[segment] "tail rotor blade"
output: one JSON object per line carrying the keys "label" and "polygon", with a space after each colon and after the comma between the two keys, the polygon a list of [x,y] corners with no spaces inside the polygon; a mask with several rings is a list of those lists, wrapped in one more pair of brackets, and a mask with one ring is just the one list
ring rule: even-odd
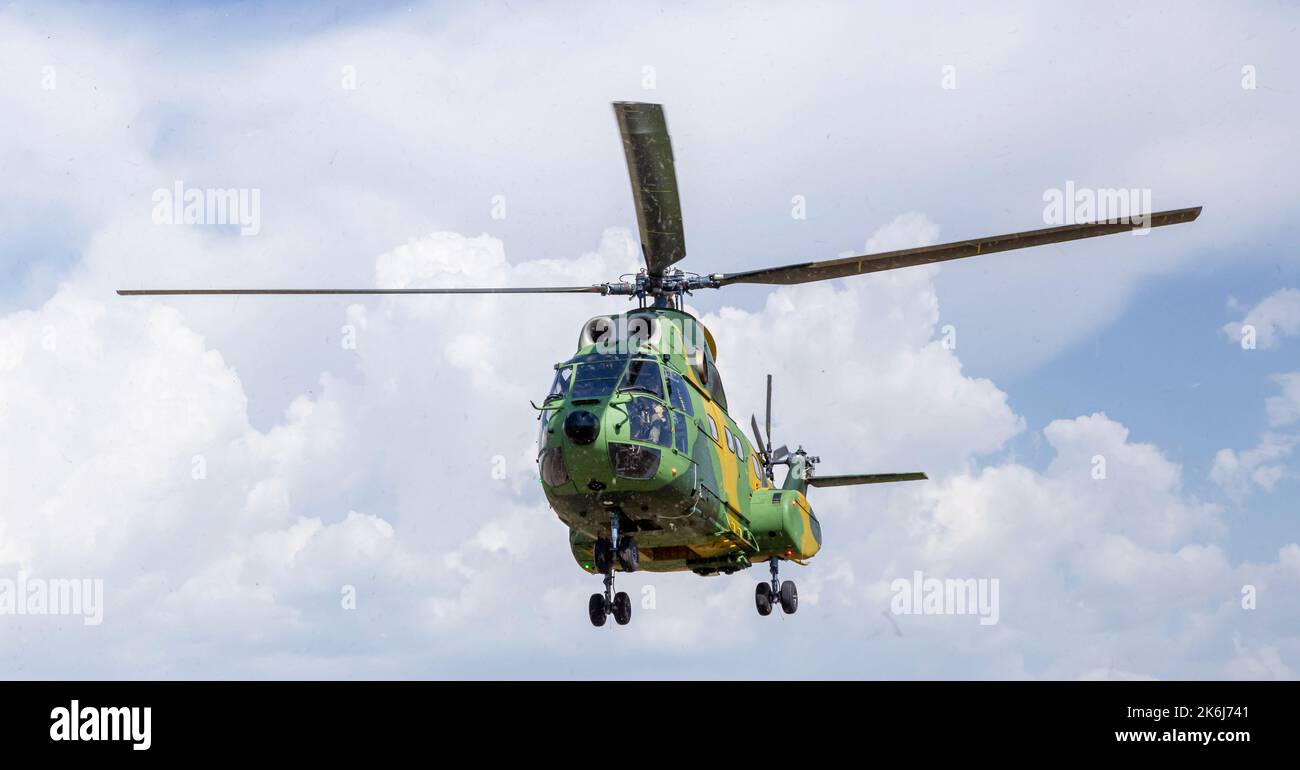
{"label": "tail rotor blade", "polygon": [[755,447],[765,465],[768,464],[770,458],[766,449],[766,442],[757,422],[756,417],[751,414],[751,425],[756,442]]}
{"label": "tail rotor blade", "polygon": [[766,437],[766,450],[769,456],[772,450],[771,441],[771,423],[772,401],[772,376],[769,372],[766,379],[766,409],[765,413]]}

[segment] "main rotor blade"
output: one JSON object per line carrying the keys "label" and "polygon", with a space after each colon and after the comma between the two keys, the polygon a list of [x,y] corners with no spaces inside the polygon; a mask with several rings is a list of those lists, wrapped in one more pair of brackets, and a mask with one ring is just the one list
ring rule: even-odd
{"label": "main rotor blade", "polygon": [[597,285],[582,287],[506,287],[484,288],[420,288],[398,289],[151,289],[117,290],[117,294],[123,296],[227,295],[380,295],[419,294],[533,294],[604,293],[604,287]]}
{"label": "main rotor blade", "polygon": [[830,476],[815,476],[807,481],[809,486],[820,487],[830,487],[852,485],[883,483],[920,480],[925,480],[929,477],[923,472],[907,473],[865,474]]}
{"label": "main rotor blade", "polygon": [[1146,223],[1124,221],[1075,224],[923,247],[829,260],[796,264],[723,275],[717,284],[798,284],[945,261],[985,254],[1063,242],[1141,229],[1146,226],[1157,227],[1194,221],[1202,211],[1200,206],[1146,215]]}
{"label": "main rotor blade", "polygon": [[661,276],[668,267],[685,257],[684,233],[671,144],[661,104],[615,102],[613,106],[620,129],[636,209],[643,252],[649,276]]}
{"label": "main rotor blade", "polygon": [[769,459],[767,452],[767,443],[764,439],[763,434],[760,429],[755,416],[751,415],[751,425],[756,442],[755,446],[756,450],[763,459],[766,465]]}

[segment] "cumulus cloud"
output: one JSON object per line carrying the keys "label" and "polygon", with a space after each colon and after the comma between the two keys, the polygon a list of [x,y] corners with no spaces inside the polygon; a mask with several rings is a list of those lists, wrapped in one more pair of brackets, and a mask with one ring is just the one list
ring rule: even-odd
{"label": "cumulus cloud", "polygon": [[1221,449],[1216,453],[1211,467],[1210,478],[1222,487],[1231,498],[1240,504],[1250,493],[1255,486],[1271,492],[1279,482],[1288,475],[1286,460],[1291,454],[1296,442],[1294,438],[1266,432],[1254,448],[1239,451],[1228,448]]}
{"label": "cumulus cloud", "polygon": [[[0,317],[0,574],[104,578],[104,624],[90,629],[57,617],[0,617],[0,653],[11,676],[604,676],[611,666],[643,676],[715,676],[738,670],[782,676],[1287,676],[1296,669],[1300,548],[1290,543],[1264,564],[1229,560],[1221,511],[1183,490],[1181,467],[1104,413],[1054,421],[1041,432],[1054,457],[1044,469],[1006,460],[1007,446],[1027,425],[994,381],[969,375],[943,338],[933,266],[830,284],[780,288],[743,309],[696,297],[721,346],[720,363],[738,417],[760,411],[763,375],[776,375],[775,437],[821,454],[825,473],[927,470],[931,483],[816,491],[827,546],[810,570],[787,567],[807,607],[778,629],[752,611],[753,575],[707,580],[685,575],[620,577],[637,606],[632,627],[594,631],[584,618],[585,597],[600,585],[571,562],[564,528],[544,504],[533,465],[536,399],[588,316],[626,307],[601,297],[405,297],[371,300],[124,300],[110,294],[119,285],[433,286],[595,283],[638,268],[638,246],[627,228],[602,225],[632,221],[607,94],[625,92],[626,39],[610,32],[581,57],[537,56],[535,27],[525,36],[470,15],[450,20],[438,46],[400,17],[271,44],[254,39],[202,58],[187,55],[209,28],[88,35],[67,19],[50,21],[58,36],[8,11],[0,72],[12,118],[0,127],[0,164],[27,184],[21,203],[0,212],[6,254],[44,267],[54,253],[75,255],[46,291],[29,292]],[[917,121],[916,105],[882,113],[871,132],[845,132],[836,176],[805,154],[813,145],[787,118],[808,106],[807,73],[766,55],[763,45],[827,51],[828,29],[782,24],[780,39],[753,27],[722,88],[682,89],[702,59],[685,56],[661,72],[671,117],[686,195],[695,196],[692,256],[719,270],[808,247],[807,221],[784,230],[789,185],[810,188],[813,212],[843,195],[844,177],[879,180],[869,206],[853,210],[830,243],[877,250],[937,242],[939,222],[912,210],[917,187],[985,197],[1004,171],[1005,127],[988,122],[986,93],[974,87],[951,94],[958,112]],[[1003,275],[1032,283],[1012,291],[968,270],[954,294],[1024,298],[1000,329],[1018,331],[1029,314],[1068,341],[1112,316],[1143,262],[1084,263],[1060,293],[1062,264],[1045,258]],[[148,193],[174,182],[262,189],[263,232],[249,240],[216,230],[153,226]],[[998,577],[1003,584],[1001,621],[987,628],[967,617],[885,617],[891,581],[919,569],[943,577]],[[1077,115],[1026,110],[1023,134],[1053,137],[1039,149],[1017,139],[1026,166],[1058,151]],[[1154,163],[1162,188],[1206,193],[1237,188],[1192,164]],[[961,71],[1041,73],[1024,98],[1060,90],[1054,72],[1005,65],[1025,51],[993,49]],[[1289,190],[1296,181],[1267,156],[1253,155],[1220,170]],[[932,73],[931,54],[894,33],[879,42],[914,71]],[[704,22],[674,44],[719,59]],[[967,40],[971,19],[953,17],[945,32],[923,24],[926,38]],[[1042,180],[1030,174],[1005,189],[1038,207]],[[747,145],[732,140],[740,111],[746,126],[777,126]],[[892,71],[860,87],[920,93]],[[1113,175],[1113,142],[1081,162]],[[488,202],[506,186],[509,218],[490,220]],[[886,72],[818,56],[828,72]],[[340,89],[339,68],[355,63],[362,88]],[[1247,583],[1259,593],[1259,610],[1244,612],[1238,598]],[[41,66],[54,63],[59,88],[39,90]],[[739,176],[762,162],[767,188]],[[1010,45],[1032,44],[1036,17]],[[993,333],[1013,350],[1023,335]],[[1184,258],[1172,248],[1158,267]],[[1290,421],[1284,402],[1269,413]]]}
{"label": "cumulus cloud", "polygon": [[1273,293],[1248,310],[1242,320],[1230,322],[1223,327],[1224,334],[1234,342],[1241,343],[1245,335],[1253,335],[1256,347],[1263,349],[1274,348],[1284,338],[1300,334],[1300,289],[1284,288]]}
{"label": "cumulus cloud", "polygon": [[1245,450],[1221,449],[1215,454],[1209,477],[1221,487],[1236,504],[1241,505],[1256,487],[1271,493],[1281,480],[1294,476],[1287,463],[1300,439],[1300,434],[1288,428],[1300,419],[1300,372],[1276,375],[1272,379],[1281,387],[1282,395],[1268,397],[1265,401],[1265,408],[1270,425],[1274,428],[1261,434],[1255,447]]}
{"label": "cumulus cloud", "polygon": [[[87,675],[403,676],[447,675],[591,676],[580,651],[593,634],[582,615],[585,594],[599,587],[571,562],[563,529],[539,495],[532,456],[536,420],[526,401],[545,387],[550,364],[569,352],[584,311],[552,297],[396,298],[340,308],[337,323],[352,326],[354,368],[345,375],[326,372],[267,429],[252,427],[241,376],[186,323],[175,302],[104,299],[70,283],[40,308],[0,319],[3,487],[14,492],[0,532],[0,570],[105,578],[108,603],[100,636],[28,617],[0,644],[33,675],[72,671]],[[958,356],[939,340],[932,268],[882,275],[879,280],[780,288],[755,312],[729,308],[703,316],[721,342],[720,360],[737,414],[757,410],[763,373],[777,374],[775,436],[816,450],[827,472],[928,470],[933,482],[887,489],[847,488],[814,493],[828,542],[814,569],[795,572],[808,608],[797,617],[809,634],[771,641],[751,608],[751,580],[638,575],[621,580],[638,600],[637,620],[610,642],[614,659],[654,652],[665,676],[707,672],[719,664],[698,646],[707,638],[729,641],[721,655],[758,647],[792,662],[782,675],[917,676],[1278,675],[1295,659],[1293,644],[1263,632],[1234,648],[1232,599],[1249,565],[1232,565],[1222,551],[1219,510],[1183,492],[1179,467],[1102,413],[1051,423],[1043,433],[1055,456],[1042,472],[995,457],[1025,425],[993,382],[964,376]],[[410,241],[375,259],[375,284],[395,287],[595,281],[636,265],[636,246],[627,230],[613,229],[579,259],[510,263],[499,240],[440,232]],[[961,617],[881,617],[892,581],[919,569],[938,576],[998,578],[1002,584],[1002,620],[988,628]],[[913,243],[936,236],[925,218],[907,215],[881,228],[875,237]],[[1193,644],[1167,636],[1194,618]],[[587,314],[609,310],[597,299]]]}
{"label": "cumulus cloud", "polygon": [[1282,395],[1270,397],[1264,402],[1270,424],[1274,426],[1287,426],[1300,421],[1300,371],[1273,376],[1273,380],[1281,386]]}

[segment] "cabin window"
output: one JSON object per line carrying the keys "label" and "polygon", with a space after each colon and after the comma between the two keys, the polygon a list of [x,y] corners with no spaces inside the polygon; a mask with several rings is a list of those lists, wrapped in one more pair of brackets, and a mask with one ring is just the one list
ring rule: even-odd
{"label": "cabin window", "polygon": [[667,408],[663,403],[653,399],[638,396],[628,403],[627,408],[630,428],[629,435],[634,440],[652,443],[667,447],[672,445],[671,425]]}
{"label": "cabin window", "polygon": [[650,393],[656,396],[662,396],[663,392],[659,365],[653,361],[637,359],[632,361],[629,365],[620,390],[625,391],[638,391]]}
{"label": "cabin window", "polygon": [[678,412],[673,414],[674,420],[675,450],[683,454],[687,453],[688,447],[687,420],[685,415]]}
{"label": "cabin window", "polygon": [[623,372],[625,359],[612,359],[581,364],[577,367],[569,397],[575,399],[607,396],[612,392]]}
{"label": "cabin window", "polygon": [[717,424],[713,417],[710,414],[707,418],[710,435],[714,441],[720,443]]}
{"label": "cabin window", "polygon": [[669,370],[667,374],[667,383],[670,403],[675,408],[693,417],[693,409],[686,383],[683,377],[675,371]]}
{"label": "cabin window", "polygon": [[766,484],[766,480],[762,465],[757,455],[752,455],[751,458],[754,472],[758,478],[759,485],[762,486]]}
{"label": "cabin window", "polygon": [[728,444],[732,451],[742,462],[746,459],[743,440],[737,434],[732,432],[728,426],[727,431]]}

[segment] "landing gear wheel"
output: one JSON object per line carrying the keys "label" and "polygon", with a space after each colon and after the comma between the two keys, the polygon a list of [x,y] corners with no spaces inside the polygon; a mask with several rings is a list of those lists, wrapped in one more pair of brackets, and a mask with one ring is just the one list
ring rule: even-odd
{"label": "landing gear wheel", "polygon": [[787,614],[794,614],[798,606],[798,596],[796,587],[794,582],[787,580],[782,583],[779,594],[779,599],[783,612]]}
{"label": "landing gear wheel", "polygon": [[627,593],[623,592],[618,592],[615,596],[612,605],[612,613],[616,621],[620,625],[627,625],[630,620],[632,609],[630,599]]}
{"label": "landing gear wheel", "polygon": [[762,616],[767,616],[771,614],[773,608],[772,599],[772,593],[770,585],[765,582],[761,582],[756,585],[755,594],[755,602],[758,613]]}
{"label": "landing gear wheel", "polygon": [[614,560],[614,553],[610,541],[603,538],[598,538],[594,545],[594,551],[593,555],[596,571],[602,573],[607,573],[612,569]]}
{"label": "landing gear wheel", "polygon": [[620,539],[616,554],[618,562],[625,572],[635,572],[639,566],[639,549],[634,537],[627,536]]}
{"label": "landing gear wheel", "polygon": [[633,536],[619,536],[622,511],[616,507],[609,507],[610,538],[598,537],[593,545],[593,561],[597,571],[603,574],[604,594],[593,594],[589,601],[589,616],[593,625],[599,627],[605,625],[607,616],[612,614],[618,626],[628,624],[631,617],[631,600],[625,592],[614,592],[616,562],[624,571],[635,571],[639,565],[639,551]]}
{"label": "landing gear wheel", "polygon": [[590,596],[589,603],[589,616],[593,626],[600,627],[604,625],[606,621],[607,610],[605,600],[603,595],[598,593],[594,593]]}

